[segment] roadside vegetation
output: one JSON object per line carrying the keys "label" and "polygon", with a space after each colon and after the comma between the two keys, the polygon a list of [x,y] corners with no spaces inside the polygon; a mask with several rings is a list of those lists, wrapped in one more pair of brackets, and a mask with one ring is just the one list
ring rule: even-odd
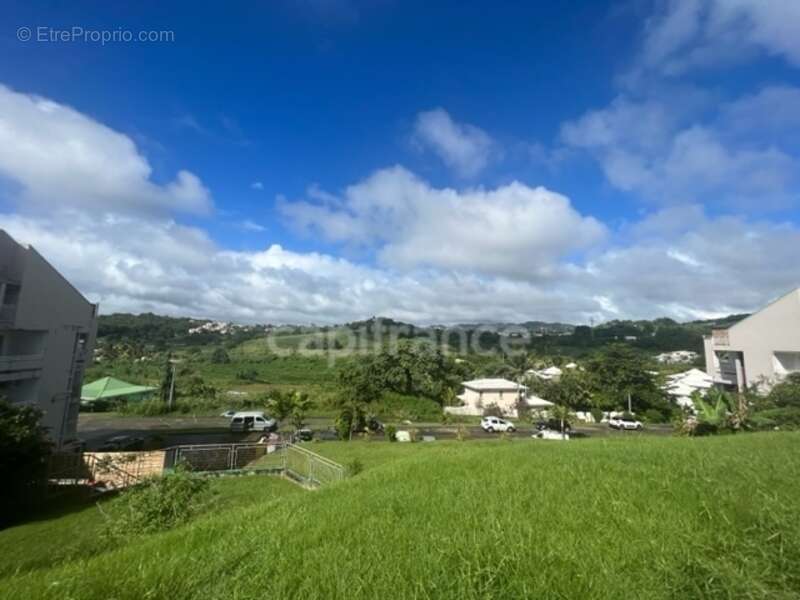
{"label": "roadside vegetation", "polygon": [[[696,439],[633,437],[562,444],[530,441],[482,441],[405,444],[351,442],[314,444],[314,449],[344,463],[360,460],[360,474],[312,494],[273,476],[213,480],[216,501],[188,521],[165,531],[132,535],[124,543],[110,542],[97,534],[105,518],[93,505],[0,532],[0,546],[15,549],[3,558],[0,598],[144,598],[382,597],[491,598],[533,597],[656,598],[718,597],[753,598],[793,598],[800,586],[800,462],[796,456],[800,433],[753,434]],[[120,499],[102,503],[105,513]]]}

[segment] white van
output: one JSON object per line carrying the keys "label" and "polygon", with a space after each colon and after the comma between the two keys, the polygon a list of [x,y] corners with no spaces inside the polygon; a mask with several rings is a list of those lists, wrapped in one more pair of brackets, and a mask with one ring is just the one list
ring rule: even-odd
{"label": "white van", "polygon": [[265,416],[263,412],[257,411],[245,411],[243,412],[236,412],[231,419],[230,428],[231,432],[262,431],[271,431],[277,428],[277,424],[275,420]]}

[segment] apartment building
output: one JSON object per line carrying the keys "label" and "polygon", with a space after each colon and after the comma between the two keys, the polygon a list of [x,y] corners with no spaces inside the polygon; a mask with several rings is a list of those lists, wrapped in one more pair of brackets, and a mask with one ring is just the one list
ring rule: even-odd
{"label": "apartment building", "polygon": [[716,384],[742,391],[746,389],[765,391],[790,373],[800,371],[800,287],[776,300],[761,310],[726,329],[713,330],[711,335],[704,338],[706,370]]}
{"label": "apartment building", "polygon": [[36,406],[43,411],[43,423],[58,448],[66,447],[76,439],[78,414],[84,370],[91,357],[96,331],[97,306],[89,302],[32,247],[20,244],[0,229],[0,395],[15,403]]}

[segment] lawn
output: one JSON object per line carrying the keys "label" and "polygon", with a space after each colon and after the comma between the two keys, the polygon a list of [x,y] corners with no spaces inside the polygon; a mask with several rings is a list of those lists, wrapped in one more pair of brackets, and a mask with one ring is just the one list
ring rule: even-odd
{"label": "lawn", "polygon": [[259,477],[216,481],[221,500],[214,512],[175,530],[132,539],[122,547],[101,548],[76,543],[98,523],[99,511],[91,508],[0,532],[0,547],[15,549],[4,556],[5,578],[0,579],[0,597],[7,598],[385,598],[693,598],[797,598],[800,584],[800,433],[766,433],[701,439],[638,437],[560,442],[521,440],[418,443],[316,443],[308,447],[345,464],[357,458],[366,467],[358,476],[315,492],[287,488],[284,481]]}

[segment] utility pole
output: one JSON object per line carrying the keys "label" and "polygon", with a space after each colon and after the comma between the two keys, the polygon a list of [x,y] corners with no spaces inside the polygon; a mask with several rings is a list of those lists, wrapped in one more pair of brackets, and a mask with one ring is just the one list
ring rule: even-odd
{"label": "utility pole", "polygon": [[168,410],[171,412],[173,405],[174,389],[175,385],[176,371],[176,363],[181,361],[169,359],[172,366],[172,373],[170,383],[170,387],[168,401]]}
{"label": "utility pole", "polygon": [[627,394],[628,408],[628,412],[631,416],[633,414],[632,411],[631,394],[629,390]]}

